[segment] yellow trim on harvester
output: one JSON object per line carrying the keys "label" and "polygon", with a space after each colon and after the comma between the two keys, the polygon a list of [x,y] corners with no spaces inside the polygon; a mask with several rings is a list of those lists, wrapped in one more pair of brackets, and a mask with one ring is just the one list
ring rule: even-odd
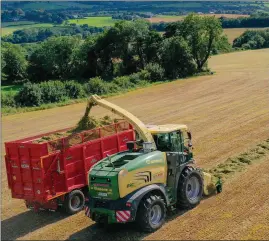
{"label": "yellow trim on harvester", "polygon": [[183,131],[187,131],[188,129],[186,125],[182,124],[168,124],[164,125],[146,125],[147,129],[152,133],[150,134],[167,133],[179,130]]}

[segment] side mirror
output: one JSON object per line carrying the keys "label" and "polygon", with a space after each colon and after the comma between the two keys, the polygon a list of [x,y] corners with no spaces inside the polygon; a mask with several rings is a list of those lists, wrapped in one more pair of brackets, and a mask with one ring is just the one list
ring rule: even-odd
{"label": "side mirror", "polygon": [[187,133],[189,140],[193,139],[192,138],[191,132],[189,130]]}
{"label": "side mirror", "polygon": [[134,142],[132,141],[130,141],[125,144],[127,144],[127,148],[131,153],[133,151],[134,147]]}

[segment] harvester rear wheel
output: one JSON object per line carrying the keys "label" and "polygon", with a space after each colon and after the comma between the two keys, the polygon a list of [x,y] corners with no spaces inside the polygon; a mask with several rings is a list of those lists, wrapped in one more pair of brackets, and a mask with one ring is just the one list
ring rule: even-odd
{"label": "harvester rear wheel", "polygon": [[178,206],[183,208],[187,208],[189,209],[193,208],[199,204],[202,198],[203,190],[203,179],[200,171],[191,166],[187,166],[183,171],[180,177],[178,187]]}
{"label": "harvester rear wheel", "polygon": [[140,228],[141,229],[146,232],[153,232],[160,228],[164,223],[165,222],[166,212],[166,205],[164,201],[160,196],[154,195],[147,195],[146,197],[142,199],[139,205],[139,207],[136,218],[136,222]]}
{"label": "harvester rear wheel", "polygon": [[82,191],[80,190],[73,190],[73,191],[69,193],[65,196],[64,207],[66,212],[71,215],[76,213],[82,210],[84,206],[85,202],[85,197]]}

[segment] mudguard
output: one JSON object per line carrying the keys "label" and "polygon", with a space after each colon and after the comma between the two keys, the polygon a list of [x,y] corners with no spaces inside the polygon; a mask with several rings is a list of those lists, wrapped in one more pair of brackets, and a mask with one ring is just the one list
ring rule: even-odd
{"label": "mudguard", "polygon": [[128,199],[127,203],[128,203],[131,205],[132,215],[133,220],[135,220],[135,218],[139,204],[141,200],[144,196],[152,191],[156,190],[161,192],[163,195],[167,205],[171,204],[170,203],[163,184],[152,184],[142,188],[137,191]]}

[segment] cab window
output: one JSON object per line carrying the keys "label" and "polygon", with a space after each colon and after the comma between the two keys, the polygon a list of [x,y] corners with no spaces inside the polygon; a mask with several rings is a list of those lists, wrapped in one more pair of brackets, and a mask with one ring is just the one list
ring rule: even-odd
{"label": "cab window", "polygon": [[154,135],[153,136],[158,150],[165,152],[170,152],[168,151],[174,152],[178,152],[182,151],[182,143],[181,132],[179,131],[174,131],[176,132],[166,133],[162,133]]}
{"label": "cab window", "polygon": [[169,133],[161,133],[159,134],[153,135],[158,151],[159,150],[164,152],[171,151],[170,148],[171,147],[170,142],[170,138]]}
{"label": "cab window", "polygon": [[179,131],[175,131],[175,132],[170,133],[171,143],[171,151],[176,152],[182,151],[181,150],[181,133]]}

